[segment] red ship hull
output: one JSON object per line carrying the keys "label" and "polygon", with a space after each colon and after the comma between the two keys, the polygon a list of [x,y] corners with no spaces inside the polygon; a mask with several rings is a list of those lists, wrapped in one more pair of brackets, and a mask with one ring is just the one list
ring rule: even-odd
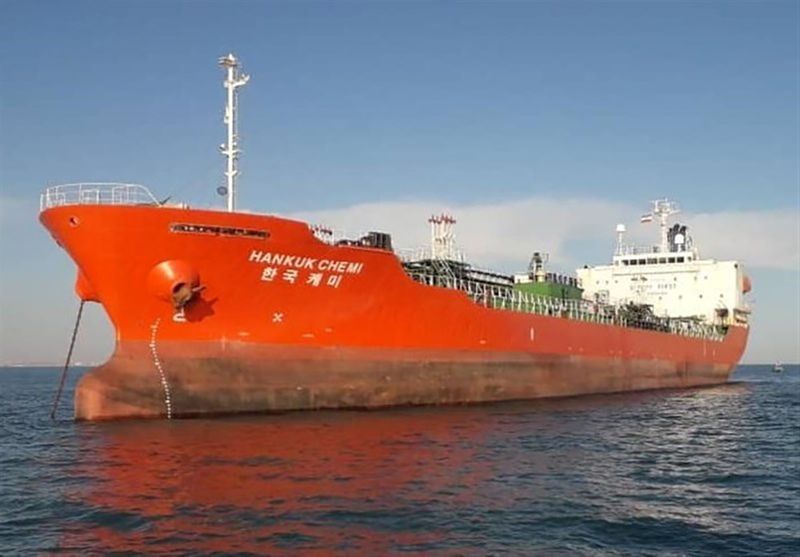
{"label": "red ship hull", "polygon": [[[67,205],[44,210],[39,218],[79,267],[78,295],[102,304],[116,330],[117,346],[110,361],[86,374],[76,388],[75,411],[76,419],[175,416],[325,408],[366,408],[398,405],[464,403],[709,385],[725,382],[742,355],[749,334],[747,326],[732,326],[720,341],[546,315],[485,307],[461,291],[421,284],[410,279],[393,253],[373,248],[329,245],[318,240],[305,223],[269,216],[144,206]],[[186,282],[198,292],[185,308],[185,320],[175,320],[170,295]]]}

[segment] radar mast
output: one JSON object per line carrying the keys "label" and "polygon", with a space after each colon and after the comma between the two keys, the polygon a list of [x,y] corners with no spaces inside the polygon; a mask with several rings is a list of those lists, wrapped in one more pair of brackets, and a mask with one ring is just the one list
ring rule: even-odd
{"label": "radar mast", "polygon": [[665,199],[656,200],[652,202],[653,206],[651,212],[643,217],[642,222],[648,222],[647,217],[658,218],[660,226],[661,237],[660,252],[665,253],[669,251],[668,226],[668,220],[670,216],[680,212],[678,204],[665,198]]}
{"label": "radar mast", "polygon": [[223,120],[227,127],[227,143],[220,145],[220,151],[226,158],[226,186],[218,190],[221,195],[227,195],[227,210],[232,213],[236,208],[236,178],[239,174],[238,165],[238,156],[240,152],[238,148],[238,120],[237,115],[238,89],[246,84],[249,80],[249,76],[242,73],[240,64],[234,54],[230,53],[219,59],[219,65],[226,70],[226,78],[223,84],[227,91],[227,101]]}

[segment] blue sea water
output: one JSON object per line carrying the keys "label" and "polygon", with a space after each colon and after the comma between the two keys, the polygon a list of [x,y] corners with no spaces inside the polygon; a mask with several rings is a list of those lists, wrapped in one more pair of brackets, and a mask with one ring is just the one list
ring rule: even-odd
{"label": "blue sea water", "polygon": [[367,412],[326,412],[171,421],[139,421],[97,424],[71,422],[71,393],[77,374],[73,372],[56,423],[48,417],[59,369],[0,369],[0,554],[81,553],[301,554],[590,555],[800,555],[800,368],[790,365],[783,374],[773,374],[768,366],[741,366],[728,386],[464,407],[403,409]]}

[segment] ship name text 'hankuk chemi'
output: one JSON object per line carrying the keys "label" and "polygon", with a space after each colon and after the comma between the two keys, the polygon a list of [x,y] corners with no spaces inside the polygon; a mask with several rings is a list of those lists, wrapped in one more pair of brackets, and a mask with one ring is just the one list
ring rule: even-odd
{"label": "ship name text 'hankuk chemi'", "polygon": [[249,262],[265,265],[261,274],[261,281],[270,282],[285,282],[291,284],[302,284],[316,287],[323,285],[338,288],[344,276],[360,274],[364,267],[363,263],[341,260],[321,259],[309,257],[252,250],[248,258]]}
{"label": "ship name text 'hankuk chemi'", "polygon": [[357,262],[312,258],[303,256],[266,252],[256,250],[252,250],[248,259],[251,262],[269,265],[285,267],[290,267],[298,269],[306,269],[351,274],[359,274],[362,270],[365,264]]}

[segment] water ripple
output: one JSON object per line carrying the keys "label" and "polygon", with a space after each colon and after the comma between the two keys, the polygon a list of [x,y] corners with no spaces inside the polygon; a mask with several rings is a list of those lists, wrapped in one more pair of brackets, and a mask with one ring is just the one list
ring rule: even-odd
{"label": "water ripple", "polygon": [[800,369],[776,376],[761,368],[742,368],[738,383],[709,389],[658,392],[469,407],[412,409],[371,412],[330,412],[206,420],[75,424],[63,407],[56,424],[48,420],[48,405],[58,370],[0,370],[0,404],[5,412],[0,427],[0,554],[57,552],[76,553],[331,554],[379,554],[412,553],[459,555],[514,554],[541,555],[798,555],[800,536]]}

